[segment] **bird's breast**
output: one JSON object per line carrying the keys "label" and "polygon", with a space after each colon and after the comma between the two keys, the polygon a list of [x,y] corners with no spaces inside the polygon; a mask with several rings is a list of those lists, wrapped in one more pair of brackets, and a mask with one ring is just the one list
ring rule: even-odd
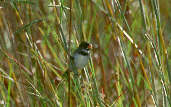
{"label": "bird's breast", "polygon": [[78,54],[75,54],[74,59],[75,66],[79,69],[81,69],[85,67],[85,65],[89,64],[88,63],[89,57],[89,55],[86,56]]}

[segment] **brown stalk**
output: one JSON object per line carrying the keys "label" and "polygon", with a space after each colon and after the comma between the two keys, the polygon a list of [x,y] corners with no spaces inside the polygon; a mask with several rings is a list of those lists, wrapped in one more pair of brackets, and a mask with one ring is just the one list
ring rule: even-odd
{"label": "brown stalk", "polygon": [[[70,57],[70,48],[71,40],[72,26],[72,0],[70,0],[70,9],[69,14],[70,12],[69,26],[69,49],[68,47],[69,51],[69,55]],[[69,100],[71,100],[70,96],[71,98],[71,80],[70,82],[71,79],[70,70],[68,70],[68,84],[69,82],[68,87],[68,107],[70,107],[70,105],[71,101]],[[69,57],[69,63],[70,61],[71,63],[70,59]]]}

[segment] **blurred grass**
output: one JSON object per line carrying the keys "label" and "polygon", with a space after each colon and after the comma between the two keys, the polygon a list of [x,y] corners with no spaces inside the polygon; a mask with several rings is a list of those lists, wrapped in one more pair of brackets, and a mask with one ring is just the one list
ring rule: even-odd
{"label": "blurred grass", "polygon": [[[163,1],[155,0],[134,0],[129,1],[117,0],[113,1],[107,0],[37,0],[33,1],[29,0],[1,0],[0,3],[0,106],[14,107],[29,106],[51,107],[82,106],[92,107],[96,106],[119,107],[142,107],[146,106],[151,107],[171,107],[171,53],[171,30],[171,14],[169,14],[171,2],[168,0]],[[82,40],[88,41],[93,44],[94,48],[91,53],[91,59],[89,64],[76,78],[71,71],[70,78],[70,84],[62,75],[69,66],[69,56]],[[68,105],[69,98],[70,100]]]}

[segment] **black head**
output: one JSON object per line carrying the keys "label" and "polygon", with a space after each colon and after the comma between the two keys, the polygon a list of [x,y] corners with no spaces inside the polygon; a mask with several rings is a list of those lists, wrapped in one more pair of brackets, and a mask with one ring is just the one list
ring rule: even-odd
{"label": "black head", "polygon": [[87,42],[84,41],[80,43],[79,48],[90,50],[88,49],[92,49],[92,45]]}

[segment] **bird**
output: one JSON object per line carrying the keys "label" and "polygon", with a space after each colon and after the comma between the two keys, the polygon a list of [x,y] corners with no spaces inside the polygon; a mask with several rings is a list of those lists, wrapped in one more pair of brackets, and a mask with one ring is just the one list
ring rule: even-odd
{"label": "bird", "polygon": [[82,41],[79,45],[79,46],[73,53],[72,55],[71,53],[70,60],[70,65],[68,69],[66,70],[64,74],[67,73],[68,70],[70,70],[74,72],[76,74],[78,74],[78,70],[80,70],[84,68],[88,63],[90,56],[90,51],[92,48],[92,44],[89,43],[85,41]]}
{"label": "bird", "polygon": [[72,61],[73,59],[74,65],[76,68],[77,69],[83,69],[88,63],[88,61],[90,57],[90,50],[92,49],[92,45],[89,43],[84,41],[82,42],[81,42],[78,48],[73,52],[72,59],[71,59]]}

